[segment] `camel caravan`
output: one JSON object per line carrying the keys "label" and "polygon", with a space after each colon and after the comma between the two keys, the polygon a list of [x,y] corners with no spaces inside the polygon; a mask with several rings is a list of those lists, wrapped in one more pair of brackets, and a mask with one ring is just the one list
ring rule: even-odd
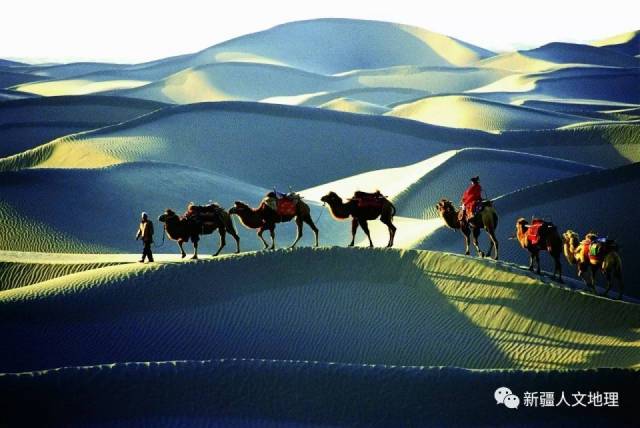
{"label": "camel caravan", "polygon": [[[302,237],[305,223],[314,233],[314,246],[319,246],[319,231],[312,218],[310,208],[301,195],[294,192],[284,194],[274,191],[268,193],[256,208],[237,200],[228,211],[216,204],[200,206],[190,203],[182,216],[178,216],[173,210],[167,209],[158,219],[163,222],[166,236],[178,243],[182,257],[187,257],[183,244],[191,240],[194,250],[193,259],[198,259],[198,244],[201,235],[211,234],[217,230],[220,236],[220,244],[214,256],[218,255],[225,246],[227,232],[233,237],[236,243],[236,253],[240,253],[240,240],[231,217],[236,216],[246,228],[255,230],[264,248],[274,250],[276,246],[276,224],[294,221],[297,227],[297,234],[290,248],[295,247]],[[605,297],[611,288],[615,279],[618,283],[620,299],[623,293],[622,268],[617,244],[613,240],[600,238],[591,231],[581,240],[576,232],[568,230],[562,235],[551,221],[533,217],[530,223],[524,217],[516,220],[515,233],[510,239],[515,239],[529,254],[529,270],[541,274],[540,252],[547,251],[554,260],[553,279],[563,284],[561,259],[562,253],[570,265],[576,265],[578,275],[593,292],[597,294],[595,286],[597,273],[601,271],[606,282]],[[471,241],[479,257],[491,256],[497,261],[499,253],[499,244],[496,234],[498,216],[493,201],[482,197],[479,177],[472,177],[470,186],[463,195],[459,211],[451,200],[443,198],[434,206],[447,227],[461,232],[464,238],[465,256],[470,254],[469,245]],[[356,191],[351,198],[344,200],[333,191],[320,198],[335,220],[351,220],[351,238],[349,246],[354,246],[357,229],[362,227],[371,248],[373,246],[367,221],[378,219],[387,226],[389,234],[388,247],[393,247],[397,227],[392,223],[397,209],[379,190],[373,193]],[[491,245],[485,253],[479,248],[478,238],[483,229],[487,234]],[[266,230],[270,234],[270,244],[263,235]]]}
{"label": "camel caravan", "polygon": [[[190,203],[182,216],[178,216],[172,209],[167,209],[158,219],[164,226],[166,236],[178,243],[182,258],[187,257],[183,246],[185,242],[192,242],[194,249],[193,259],[198,259],[198,244],[201,235],[211,234],[217,230],[220,236],[220,245],[213,257],[217,256],[226,245],[226,234],[229,233],[236,240],[236,253],[240,253],[240,240],[230,216],[235,215],[246,228],[255,230],[265,249],[275,250],[276,246],[275,228],[277,223],[285,223],[294,220],[297,227],[297,235],[290,248],[295,247],[302,237],[304,224],[308,225],[314,233],[316,248],[319,244],[319,231],[312,218],[309,205],[304,202],[302,196],[294,192],[284,194],[274,191],[267,194],[256,209],[241,201],[236,201],[228,211],[216,203],[200,206]],[[369,193],[357,191],[346,203],[332,191],[320,199],[328,205],[334,219],[352,219],[352,238],[349,246],[353,246],[358,226],[362,228],[369,241],[369,247],[373,246],[367,222],[379,218],[388,227],[390,236],[387,247],[392,247],[396,228],[392,222],[396,210],[392,203],[379,192]],[[265,231],[269,232],[271,240],[270,245],[263,236]]]}

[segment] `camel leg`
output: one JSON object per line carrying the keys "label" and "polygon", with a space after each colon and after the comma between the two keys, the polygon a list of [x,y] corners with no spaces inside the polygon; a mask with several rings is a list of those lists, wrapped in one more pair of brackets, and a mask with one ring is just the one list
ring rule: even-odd
{"label": "camel leg", "polygon": [[319,229],[317,228],[310,215],[309,215],[302,220],[311,228],[314,233],[315,237],[315,247],[319,247]]}
{"label": "camel leg", "polygon": [[535,255],[536,269],[536,273],[539,275],[541,275],[540,256],[540,252],[536,252]]}
{"label": "camel leg", "polygon": [[196,239],[194,240],[192,239],[194,249],[194,253],[191,259],[198,259],[198,241],[200,240]]}
{"label": "camel leg", "polygon": [[495,251],[495,255],[494,259],[498,261],[499,246],[497,238],[495,235],[495,231],[493,230],[488,230],[487,232],[489,236],[491,242],[490,249],[487,253],[490,257],[493,248]]}
{"label": "camel leg", "polygon": [[269,230],[272,241],[271,250],[275,250],[276,249],[275,245],[275,225],[273,225]]}
{"label": "camel leg", "polygon": [[352,221],[352,226],[351,231],[352,239],[349,245],[349,247],[353,247],[358,226],[358,220],[355,218],[353,218]]}
{"label": "camel leg", "polygon": [[182,240],[178,240],[177,242],[179,246],[181,253],[181,258],[185,258],[186,256],[186,252],[184,250],[183,245],[184,241]]}
{"label": "camel leg", "polygon": [[533,252],[529,252],[529,261],[530,259],[529,267],[529,271],[533,272],[534,268],[534,254]]}
{"label": "camel leg", "polygon": [[264,227],[260,227],[257,233],[258,237],[260,238],[263,243],[264,247],[263,249],[265,249],[269,248],[269,246],[263,236],[264,230],[265,230]]}
{"label": "camel leg", "polygon": [[474,247],[476,248],[477,254],[479,256],[483,258],[485,257],[485,253],[481,251],[481,250],[478,243],[478,237],[480,233],[480,229],[478,228],[474,228],[472,232],[473,242]]}
{"label": "camel leg", "polygon": [[226,231],[224,227],[220,227],[218,230],[220,235],[220,244],[218,249],[214,255],[213,253],[213,257],[216,257],[226,245]]}
{"label": "camel leg", "polygon": [[395,233],[397,229],[393,224],[390,218],[382,218],[381,216],[381,220],[388,228],[390,237],[389,240],[387,247],[392,247],[394,242]]}
{"label": "camel leg", "polygon": [[230,230],[229,233],[231,234],[234,239],[236,243],[236,254],[240,253],[240,238],[236,231],[234,230]]}
{"label": "camel leg", "polygon": [[465,243],[465,255],[470,255],[469,243],[470,239],[470,231],[467,229],[461,228],[461,232],[463,235]]}
{"label": "camel leg", "polygon": [[555,267],[554,270],[554,278],[557,271],[558,274],[558,282],[562,284],[564,282],[562,278],[562,267],[560,259],[560,255],[559,254],[554,256]]}
{"label": "camel leg", "polygon": [[303,235],[303,222],[302,220],[298,215],[295,220],[295,221],[297,228],[297,233],[296,238],[290,247],[290,248],[294,248],[299,241]]}
{"label": "camel leg", "polygon": [[372,248],[373,246],[373,244],[370,236],[370,232],[368,226],[367,220],[361,219],[363,220],[359,220],[358,223],[365,233],[369,241],[369,247]]}

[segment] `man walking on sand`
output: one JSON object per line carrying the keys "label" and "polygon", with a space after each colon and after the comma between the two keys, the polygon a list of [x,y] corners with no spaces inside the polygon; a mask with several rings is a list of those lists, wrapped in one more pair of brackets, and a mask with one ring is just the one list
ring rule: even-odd
{"label": "man walking on sand", "polygon": [[154,235],[153,223],[149,220],[146,212],[141,212],[141,220],[138,231],[136,235],[136,240],[142,238],[143,244],[144,244],[143,248],[142,257],[138,262],[144,263],[146,257],[149,262],[154,262],[153,257],[151,249],[151,245],[153,241],[153,233]]}

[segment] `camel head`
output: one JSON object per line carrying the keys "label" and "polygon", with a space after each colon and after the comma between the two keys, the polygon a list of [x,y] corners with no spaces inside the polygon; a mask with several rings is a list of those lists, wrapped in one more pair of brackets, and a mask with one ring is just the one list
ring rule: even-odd
{"label": "camel head", "polygon": [[438,210],[439,214],[443,215],[447,213],[455,213],[456,210],[451,201],[447,199],[443,198],[436,204],[436,209]]}
{"label": "camel head", "polygon": [[340,202],[341,204],[342,200],[335,192],[331,191],[325,195],[320,198],[320,199],[323,203],[327,203],[331,205],[333,203]]}
{"label": "camel head", "polygon": [[233,206],[229,209],[229,214],[233,214],[238,215],[244,212],[249,211],[252,209],[247,204],[241,201],[235,201]]}
{"label": "camel head", "polygon": [[158,217],[158,220],[161,222],[167,222],[167,221],[176,217],[178,217],[176,213],[172,210],[167,208],[163,214]]}
{"label": "camel head", "polygon": [[577,247],[580,241],[578,233],[572,230],[568,230],[562,235],[563,241],[564,243],[569,245],[571,247]]}

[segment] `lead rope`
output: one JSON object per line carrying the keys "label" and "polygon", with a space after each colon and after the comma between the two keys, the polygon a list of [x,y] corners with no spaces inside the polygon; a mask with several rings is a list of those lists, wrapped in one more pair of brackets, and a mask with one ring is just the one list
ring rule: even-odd
{"label": "lead rope", "polygon": [[154,244],[154,248],[159,248],[163,246],[165,242],[166,228],[166,223],[164,223],[163,229],[162,240],[162,244],[158,245],[155,244],[155,241]]}
{"label": "lead rope", "polygon": [[323,202],[321,211],[317,218],[315,222],[315,224],[319,224],[318,223],[323,214],[325,210],[325,206],[326,204],[327,203]]}

